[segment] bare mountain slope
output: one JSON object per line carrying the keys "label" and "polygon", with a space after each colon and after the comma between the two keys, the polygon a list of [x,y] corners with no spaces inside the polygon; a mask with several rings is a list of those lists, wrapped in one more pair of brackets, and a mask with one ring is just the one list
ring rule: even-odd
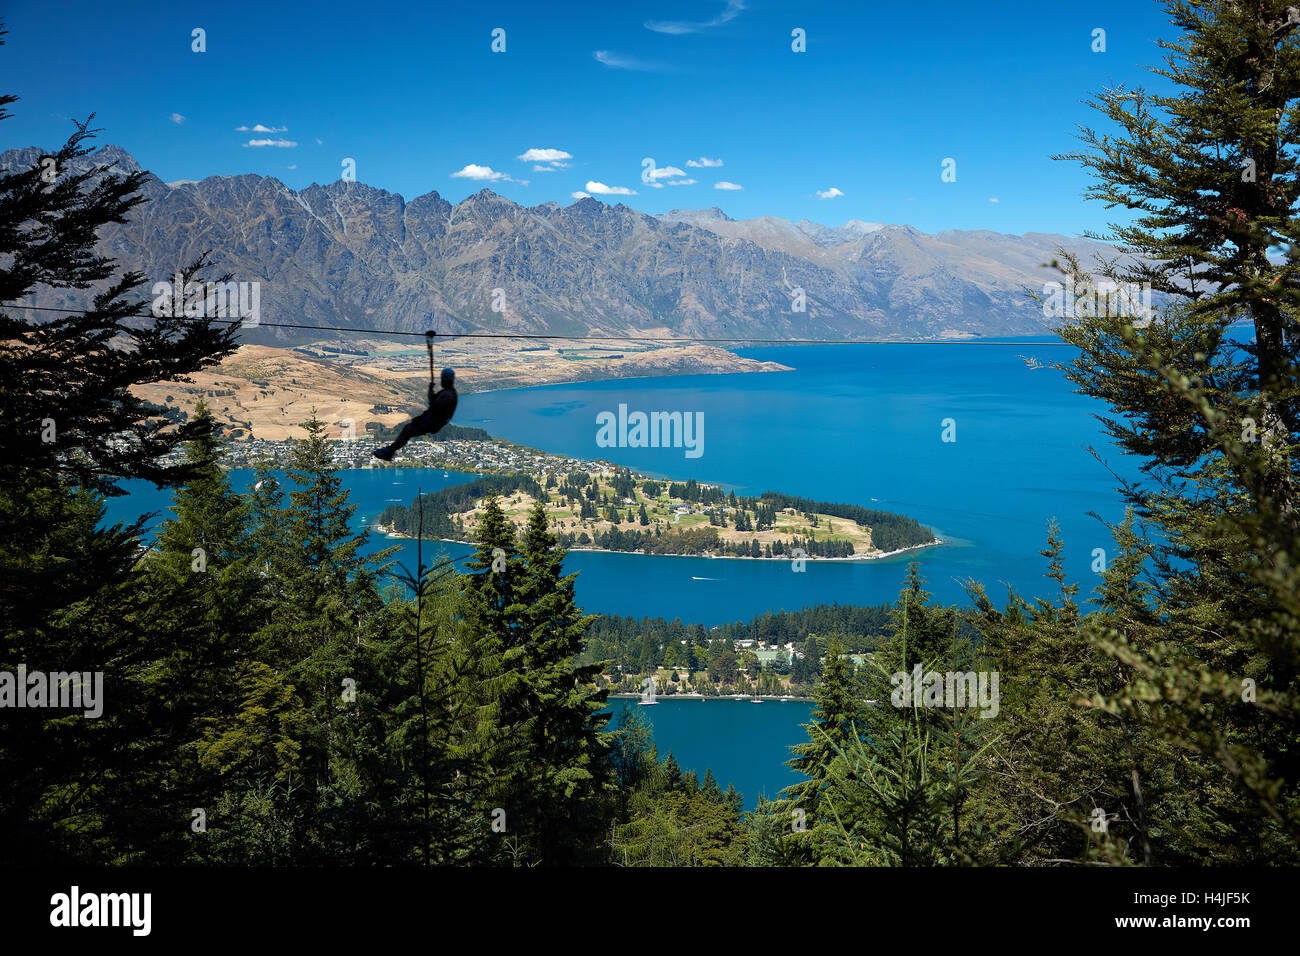
{"label": "bare mountain slope", "polygon": [[[274,178],[249,174],[167,184],[151,176],[132,222],[105,230],[103,245],[126,268],[141,269],[152,282],[169,278],[178,266],[210,250],[217,269],[260,284],[262,321],[409,330],[490,331],[776,337],[935,337],[954,334],[1023,334],[1043,331],[1042,313],[1022,293],[1055,277],[1039,267],[1063,244],[1087,262],[1112,250],[1102,244],[1053,235],[1013,236],[981,231],[921,232],[911,227],[852,221],[838,228],[768,217],[736,222],[717,209],[652,215],[586,198],[564,207],[552,202],[525,208],[486,189],[453,205],[434,192],[410,200],[360,183],[339,181],[295,191]],[[280,344],[318,336],[262,327],[244,331],[244,341]],[[114,163],[125,170],[139,167],[121,147],[107,146],[81,162]],[[31,148],[0,153],[0,169],[38,163],[42,151]],[[39,305],[79,305],[73,293],[37,295]],[[804,289],[807,311],[792,311],[792,289]]]}

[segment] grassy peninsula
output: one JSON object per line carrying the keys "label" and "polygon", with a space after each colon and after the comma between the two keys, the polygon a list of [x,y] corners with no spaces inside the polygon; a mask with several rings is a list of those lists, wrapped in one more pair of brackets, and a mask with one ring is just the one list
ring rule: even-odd
{"label": "grassy peninsula", "polygon": [[[933,532],[910,517],[850,504],[823,502],[768,491],[754,498],[724,491],[720,486],[694,481],[678,482],[634,474],[627,468],[608,468],[599,473],[576,471],[536,478],[522,473],[489,475],[423,496],[423,535],[431,539],[473,541],[482,513],[484,498],[496,495],[506,518],[521,530],[534,503],[541,500],[561,546],[570,548],[659,554],[769,559],[816,558],[865,559],[939,543]],[[415,503],[389,506],[378,518],[379,530],[401,536],[414,537],[419,529],[419,510]]]}

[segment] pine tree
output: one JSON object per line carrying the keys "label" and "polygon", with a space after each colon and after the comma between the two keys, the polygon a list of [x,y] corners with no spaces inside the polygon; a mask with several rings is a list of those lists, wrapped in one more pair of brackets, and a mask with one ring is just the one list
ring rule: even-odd
{"label": "pine tree", "polygon": [[671,754],[663,763],[654,762],[628,798],[626,820],[612,826],[610,845],[613,862],[625,866],[736,866],[743,862],[747,842],[741,811],[742,799],[731,786],[724,794],[708,784],[711,775],[706,773],[706,786],[701,786],[692,772],[682,773]]}
{"label": "pine tree", "polygon": [[809,740],[792,748],[794,756],[786,765],[804,775],[805,779],[782,790],[774,812],[787,815],[792,821],[797,810],[803,829],[792,829],[788,837],[790,858],[806,863],[816,863],[825,852],[822,845],[828,839],[830,819],[823,814],[822,797],[832,778],[832,765],[838,753],[859,737],[866,710],[851,664],[843,657],[843,648],[837,639],[832,639],[828,647],[826,664],[820,681],[814,691],[814,708],[810,723],[803,725]]}
{"label": "pine tree", "polygon": [[584,649],[584,634],[594,617],[582,614],[573,596],[576,574],[562,575],[564,551],[558,546],[540,501],[531,511],[520,552],[523,566],[519,594],[525,640],[526,702],[523,709],[533,717],[528,723],[525,765],[529,777],[516,798],[524,804],[524,815],[534,828],[538,858],[549,866],[590,861],[604,831],[603,807],[609,779],[608,742],[601,731],[609,716],[602,714],[608,693],[596,688],[595,679],[602,669],[599,663],[579,665],[575,662]]}
{"label": "pine tree", "polygon": [[[154,767],[164,756],[155,747],[142,711],[118,705],[138,694],[153,661],[148,640],[130,614],[138,598],[135,566],[140,526],[103,525],[103,501],[90,493],[46,483],[47,476],[33,471],[19,484],[0,483],[5,527],[15,533],[0,537],[4,570],[0,616],[0,669],[13,675],[20,664],[32,672],[103,673],[102,715],[90,719],[81,712],[30,708],[6,711],[4,736],[0,736],[0,772],[6,782],[0,804],[0,835],[12,863],[111,862],[143,849],[117,837],[107,818],[123,804],[114,802],[114,784],[145,787],[137,769],[142,762]],[[139,758],[140,748],[149,748],[144,761]]]}
{"label": "pine tree", "polygon": [[458,656],[466,667],[465,678],[472,708],[464,745],[476,778],[485,781],[478,810],[486,816],[499,807],[507,811],[507,820],[518,815],[518,807],[511,806],[515,781],[526,773],[526,743],[531,715],[528,710],[526,630],[523,621],[524,607],[521,598],[525,568],[516,546],[516,530],[504,515],[496,495],[484,498],[475,534],[477,550],[464,564],[470,573],[463,576],[464,603],[462,609],[464,626],[457,631]]}
{"label": "pine tree", "polygon": [[[953,632],[957,625],[955,609],[935,607],[929,604],[930,593],[924,590],[925,581],[920,573],[919,564],[914,561],[908,565],[902,590],[891,612],[893,636],[901,635],[905,622],[908,629],[907,658],[899,657],[891,662],[900,670],[911,670],[916,663],[934,660],[943,655],[949,648]],[[891,645],[901,653],[901,641],[893,641]]]}
{"label": "pine tree", "polygon": [[219,790],[221,776],[232,768],[227,758],[233,746],[226,740],[222,761],[207,760],[206,740],[230,735],[230,722],[239,720],[232,703],[248,699],[248,682],[257,686],[258,707],[266,705],[266,691],[248,669],[253,662],[253,635],[257,628],[256,600],[259,588],[244,502],[233,493],[219,463],[221,451],[209,410],[201,401],[195,411],[196,436],[187,447],[191,475],[174,494],[171,517],[160,525],[155,545],[145,558],[137,625],[148,634],[157,661],[148,673],[146,702],[151,702],[157,743],[166,742],[164,759],[155,771],[168,785],[154,790],[154,798],[127,810],[119,829],[153,827],[154,861],[166,860],[161,844],[168,844],[171,860],[192,841],[193,832],[178,825]]}
{"label": "pine tree", "polygon": [[[101,494],[119,494],[117,479],[144,478],[172,487],[189,472],[158,460],[198,434],[194,423],[167,431],[147,421],[145,405],[128,390],[135,385],[178,379],[218,362],[236,347],[231,329],[214,327],[210,318],[152,321],[129,299],[145,279],[139,273],[116,274],[116,263],[94,248],[101,227],[124,220],[143,199],[139,192],[147,173],[121,175],[106,167],[73,173],[74,161],[90,153],[84,143],[94,135],[87,120],[46,163],[0,175],[0,302],[14,302],[42,290],[102,289],[85,310],[27,322],[0,306],[0,516],[0,669],[12,672],[21,663],[36,672],[102,672],[105,698],[99,718],[41,708],[8,713],[0,750],[0,776],[6,781],[0,803],[0,835],[11,861],[54,863],[66,859],[100,863],[140,858],[149,848],[131,841],[156,838],[156,820],[142,831],[120,829],[130,799],[162,784],[146,778],[166,759],[146,720],[154,713],[129,702],[149,699],[146,686],[154,661],[148,634],[139,624],[136,559],[142,524],[104,527]],[[0,96],[0,121],[11,118],[12,95]],[[58,177],[51,185],[42,177],[48,168]]]}
{"label": "pine tree", "polygon": [[396,610],[385,605],[378,591],[378,575],[393,550],[366,557],[359,552],[369,532],[353,532],[349,522],[355,510],[332,461],[322,422],[313,417],[306,422],[307,438],[296,441],[286,473],[290,483],[284,510],[266,515],[275,526],[253,532],[258,541],[278,533],[282,541],[273,553],[269,573],[262,579],[269,610],[257,636],[260,658],[294,687],[306,713],[298,742],[302,785],[298,797],[308,805],[308,822],[299,832],[304,860],[320,853],[326,860],[346,851],[361,859],[373,850],[365,845],[370,836],[365,763],[381,748],[384,731],[380,717],[348,698],[370,692],[380,681],[367,645],[393,629]]}
{"label": "pine tree", "polygon": [[[948,673],[988,671],[989,665],[975,647],[953,627],[952,610],[928,605],[916,567],[911,567],[894,611],[898,629],[880,650],[870,655],[863,682],[867,696],[876,703],[865,709],[858,731],[845,745],[834,747],[823,798],[822,816],[831,818],[821,845],[819,863],[926,866],[988,862],[990,833],[983,812],[970,808],[985,775],[983,759],[994,739],[988,722],[974,711],[975,701],[902,697],[899,690],[917,678],[946,680]],[[935,649],[945,626],[948,630],[948,644],[924,658],[912,645],[913,627],[921,635],[923,646]]]}
{"label": "pine tree", "polygon": [[[1120,130],[1114,136],[1083,130],[1084,151],[1068,155],[1096,175],[1090,196],[1138,213],[1134,221],[1111,230],[1131,259],[1102,270],[1105,279],[1146,284],[1166,301],[1142,322],[1123,309],[1067,317],[1060,334],[1081,352],[1062,368],[1080,390],[1111,405],[1105,424],[1122,448],[1143,458],[1146,479],[1120,489],[1153,544],[1146,560],[1152,586],[1140,615],[1159,622],[1158,641],[1114,614],[1086,620],[1088,638],[1129,675],[1125,688],[1090,700],[1132,728],[1146,724],[1162,744],[1195,755],[1192,765],[1165,771],[1185,783],[1149,812],[1188,822],[1182,847],[1166,851],[1224,863],[1300,860],[1300,805],[1286,795],[1296,793],[1297,704],[1300,699],[1300,631],[1292,614],[1297,527],[1296,445],[1300,434],[1300,338],[1293,334],[1300,304],[1297,257],[1300,131],[1294,102],[1300,83],[1300,14],[1284,2],[1202,4],[1179,0],[1166,5],[1180,38],[1165,44],[1167,65],[1155,71],[1174,83],[1172,93],[1106,90],[1092,104]],[[1064,256],[1066,273],[1086,292],[1096,288],[1076,262]],[[1235,322],[1245,322],[1254,337],[1241,348]],[[1275,248],[1289,249],[1285,261],[1269,259]]]}
{"label": "pine tree", "polygon": [[503,855],[500,837],[490,831],[490,818],[481,811],[487,784],[480,775],[472,739],[465,734],[473,721],[476,698],[464,679],[469,671],[456,639],[463,598],[460,579],[437,564],[415,583],[423,589],[420,598],[398,602],[398,624],[373,644],[378,683],[371,700],[361,701],[383,717],[386,735],[375,776],[382,786],[373,828],[385,830],[396,838],[389,852],[391,862],[411,861],[433,865],[460,865],[495,862]]}

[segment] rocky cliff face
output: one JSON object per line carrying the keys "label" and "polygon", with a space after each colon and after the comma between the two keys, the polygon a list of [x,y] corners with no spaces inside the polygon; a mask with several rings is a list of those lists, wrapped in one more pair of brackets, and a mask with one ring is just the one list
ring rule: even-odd
{"label": "rocky cliff face", "polygon": [[[586,198],[564,207],[552,202],[525,208],[486,189],[453,206],[434,191],[412,200],[356,182],[338,181],[294,191],[275,178],[247,175],[165,183],[151,176],[133,221],[105,230],[101,245],[125,269],[139,269],[153,282],[170,278],[177,267],[210,250],[215,270],[261,284],[261,321],[408,330],[524,332],[823,338],[932,337],[956,334],[1031,334],[1045,329],[1041,309],[1022,294],[1057,277],[1041,267],[1063,245],[1087,263],[1114,251],[1099,243],[1046,234],[1015,236],[979,231],[920,232],[912,227],[852,221],[838,228],[768,217],[736,222],[717,209],[652,215]],[[319,338],[319,334],[262,328],[243,330],[244,341],[272,344]],[[119,147],[107,146],[80,161],[137,169],[136,161]],[[32,147],[0,153],[0,170],[38,163],[43,152]],[[43,293],[35,305],[80,305],[73,293]],[[803,289],[807,309],[793,311],[794,289]]]}

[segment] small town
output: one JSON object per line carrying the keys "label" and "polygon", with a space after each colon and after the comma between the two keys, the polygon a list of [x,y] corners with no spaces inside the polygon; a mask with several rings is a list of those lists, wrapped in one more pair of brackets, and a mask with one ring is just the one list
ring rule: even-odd
{"label": "small town", "polygon": [[[496,438],[464,439],[414,440],[399,452],[391,465],[382,464],[370,455],[378,443],[370,436],[353,438],[336,438],[332,440],[332,459],[337,468],[416,467],[473,473],[498,474],[527,474],[542,479],[576,472],[605,477],[613,473],[616,466],[606,461],[575,459],[543,452]],[[262,463],[281,468],[289,462],[295,439],[274,440],[249,438],[241,440],[227,440],[222,464],[229,469],[250,468]],[[177,450],[170,456],[178,460],[184,456],[184,450]]]}
{"label": "small town", "polygon": [[[708,648],[692,648],[686,640],[667,644],[664,665],[635,673],[615,666],[600,675],[600,682],[615,697],[639,697],[643,703],[654,703],[658,697],[764,699],[808,699],[811,695],[811,685],[822,664],[819,650],[794,641],[779,643],[745,638],[728,643],[714,627]],[[865,666],[872,652],[842,653],[839,657],[859,669]],[[731,649],[715,645],[731,643]]]}

